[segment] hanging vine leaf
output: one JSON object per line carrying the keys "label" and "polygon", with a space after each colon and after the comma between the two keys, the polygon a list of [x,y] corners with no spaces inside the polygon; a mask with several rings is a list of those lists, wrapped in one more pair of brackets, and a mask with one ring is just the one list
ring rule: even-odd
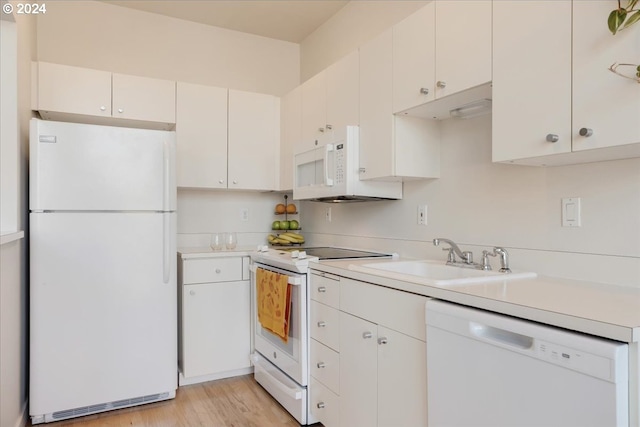
{"label": "hanging vine leaf", "polygon": [[615,35],[622,24],[625,20],[627,15],[627,11],[622,8],[614,10],[610,13],[608,20],[608,26],[610,31]]}
{"label": "hanging vine leaf", "polygon": [[636,22],[640,21],[640,10],[638,11],[637,11],[630,16],[629,17],[622,28],[623,29],[627,28],[628,27]]}

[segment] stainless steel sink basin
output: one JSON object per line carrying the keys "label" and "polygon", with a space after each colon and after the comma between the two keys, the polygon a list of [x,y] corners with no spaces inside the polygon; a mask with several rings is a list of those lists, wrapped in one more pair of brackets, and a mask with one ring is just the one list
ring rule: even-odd
{"label": "stainless steel sink basin", "polygon": [[421,284],[443,286],[474,284],[536,277],[536,273],[515,271],[510,273],[503,273],[496,271],[485,271],[477,269],[445,265],[442,261],[428,260],[412,261],[382,262],[359,265],[351,264],[349,269],[367,273]]}

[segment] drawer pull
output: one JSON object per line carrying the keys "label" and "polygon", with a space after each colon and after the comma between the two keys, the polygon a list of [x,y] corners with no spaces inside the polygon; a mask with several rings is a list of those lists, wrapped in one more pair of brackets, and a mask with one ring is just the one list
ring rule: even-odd
{"label": "drawer pull", "polygon": [[318,362],[317,364],[317,368],[321,368],[319,369],[325,368],[325,366],[326,366],[324,362]]}
{"label": "drawer pull", "polygon": [[365,332],[362,334],[362,338],[364,339],[368,339],[372,338],[372,333],[370,332]]}
{"label": "drawer pull", "polygon": [[218,267],[215,271],[215,273],[220,274],[221,273],[221,269],[219,268]]}
{"label": "drawer pull", "polygon": [[322,286],[320,287],[317,288],[317,289],[319,293],[325,293],[326,291],[326,287]]}
{"label": "drawer pull", "polygon": [[378,339],[378,344],[383,345],[388,343],[388,339],[386,337],[382,337]]}
{"label": "drawer pull", "polygon": [[320,402],[317,404],[317,408],[321,409],[325,408],[325,404],[324,402]]}
{"label": "drawer pull", "polygon": [[324,321],[319,321],[318,323],[317,321],[317,326],[320,327],[324,327],[326,326],[326,322]]}

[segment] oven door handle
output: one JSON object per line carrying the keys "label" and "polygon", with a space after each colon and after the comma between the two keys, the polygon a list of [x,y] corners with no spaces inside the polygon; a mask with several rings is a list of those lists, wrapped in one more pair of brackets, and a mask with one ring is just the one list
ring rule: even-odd
{"label": "oven door handle", "polygon": [[[288,284],[290,284],[296,286],[300,286],[302,283],[302,277],[300,276],[293,276],[287,275],[288,279]],[[256,273],[258,268],[261,268],[253,264],[249,265],[249,269],[252,273]]]}

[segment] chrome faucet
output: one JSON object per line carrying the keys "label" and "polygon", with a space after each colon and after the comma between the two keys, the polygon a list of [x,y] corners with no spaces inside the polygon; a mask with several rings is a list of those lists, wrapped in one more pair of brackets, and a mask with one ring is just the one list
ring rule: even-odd
{"label": "chrome faucet", "polygon": [[492,252],[487,251],[483,249],[483,257],[482,270],[492,270],[488,260],[488,256],[499,256],[501,264],[500,272],[505,273],[510,273],[511,271],[509,267],[508,254],[505,248],[499,247],[494,247]]}
{"label": "chrome faucet", "polygon": [[451,240],[443,238],[433,238],[433,244],[438,247],[440,243],[444,243],[449,245],[449,248],[443,248],[443,250],[448,251],[448,257],[447,264],[459,264],[456,260],[455,255],[461,258],[464,264],[471,266],[475,266],[473,262],[473,256],[472,252],[468,251],[461,251],[457,244]]}

